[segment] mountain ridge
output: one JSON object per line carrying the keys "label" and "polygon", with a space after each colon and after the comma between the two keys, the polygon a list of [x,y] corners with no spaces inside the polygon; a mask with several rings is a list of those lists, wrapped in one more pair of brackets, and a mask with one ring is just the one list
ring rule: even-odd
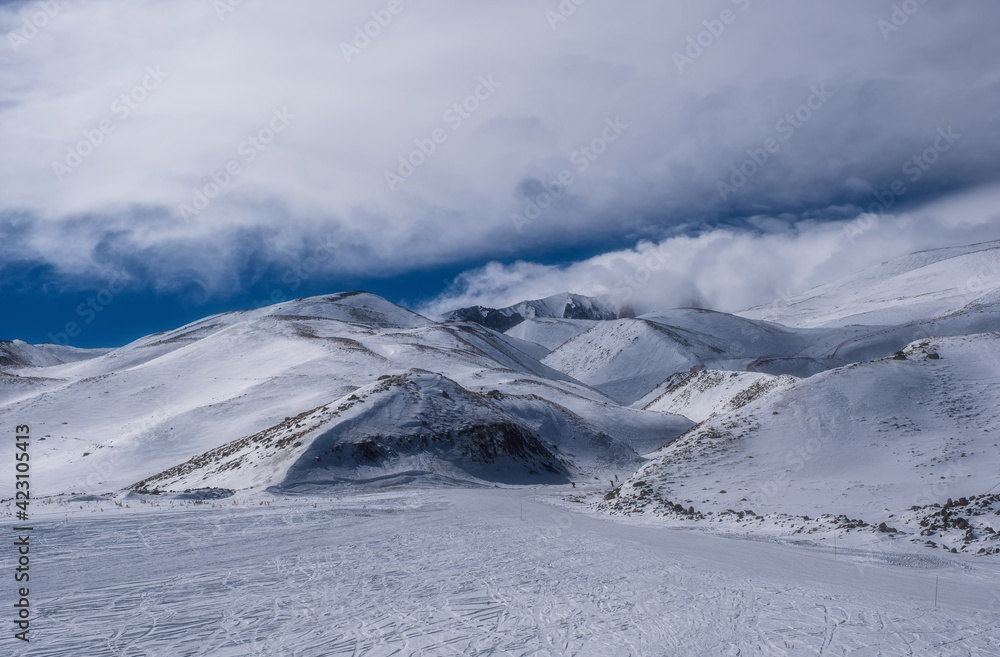
{"label": "mountain ridge", "polygon": [[[0,422],[30,423],[38,436],[32,479],[45,494],[183,493],[197,489],[310,493],[338,487],[565,485],[570,482],[613,486],[575,499],[595,512],[626,515],[636,522],[710,526],[780,538],[859,531],[977,554],[1000,554],[1000,523],[993,521],[1000,418],[1000,296],[988,261],[999,249],[989,244],[915,254],[828,284],[782,306],[735,314],[692,308],[664,310],[631,317],[569,293],[493,311],[514,324],[502,332],[457,316],[433,320],[368,292],[348,291],[211,316],[105,351],[11,342],[0,343]],[[786,313],[797,326],[746,315]],[[970,299],[961,291],[973,275],[981,277]],[[967,501],[960,517],[947,499]]]}
{"label": "mountain ridge", "polygon": [[471,321],[501,332],[507,331],[528,319],[542,318],[584,320],[608,320],[620,318],[621,309],[595,298],[566,292],[537,300],[523,301],[500,309],[481,306],[473,306],[454,310],[446,315],[445,319],[455,321]]}
{"label": "mountain ridge", "polygon": [[796,327],[844,326],[850,323],[878,324],[897,324],[933,319],[964,312],[974,312],[977,302],[995,306],[1000,300],[1000,241],[990,241],[964,246],[925,250],[898,257],[847,276],[817,286],[803,293],[765,305],[752,307],[735,313],[748,318],[769,320]]}

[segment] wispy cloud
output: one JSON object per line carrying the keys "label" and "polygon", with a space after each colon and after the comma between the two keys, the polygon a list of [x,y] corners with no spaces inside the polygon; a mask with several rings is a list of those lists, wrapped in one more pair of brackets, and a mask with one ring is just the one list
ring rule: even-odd
{"label": "wispy cloud", "polygon": [[448,289],[419,308],[428,315],[440,315],[456,308],[477,305],[500,308],[524,299],[539,298],[566,291],[600,297],[617,304],[632,306],[637,312],[691,305],[730,312],[770,303],[895,257],[921,250],[1000,239],[1000,187],[990,187],[952,197],[907,213],[873,215],[859,227],[858,220],[825,221],[805,220],[789,221],[757,216],[743,228],[720,228],[689,236],[676,236],[658,242],[642,241],[634,248],[611,252],[559,267],[521,261],[506,265],[495,262],[461,274]]}

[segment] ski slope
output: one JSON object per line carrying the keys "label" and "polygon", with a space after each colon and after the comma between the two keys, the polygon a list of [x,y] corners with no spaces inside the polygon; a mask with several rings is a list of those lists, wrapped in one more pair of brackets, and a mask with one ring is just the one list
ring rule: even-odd
{"label": "ski slope", "polygon": [[376,492],[344,491],[342,495],[270,499],[265,507],[253,498],[201,504],[159,501],[157,507],[131,499],[127,509],[110,503],[50,504],[37,525],[46,538],[45,554],[32,581],[40,616],[26,657],[148,655],[298,657],[496,655],[528,655],[616,657],[641,656],[933,655],[937,657],[988,655],[1000,653],[1000,565],[959,555],[860,551],[719,537],[711,534],[623,524],[556,506],[543,488],[475,490],[435,489]]}

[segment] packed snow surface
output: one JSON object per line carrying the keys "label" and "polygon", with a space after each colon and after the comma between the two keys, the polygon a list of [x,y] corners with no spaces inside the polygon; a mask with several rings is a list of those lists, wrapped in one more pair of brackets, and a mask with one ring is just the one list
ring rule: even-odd
{"label": "packed snow surface", "polygon": [[133,497],[119,502],[52,503],[35,524],[41,542],[32,581],[38,617],[31,644],[16,650],[25,657],[108,656],[310,657],[463,655],[644,656],[932,655],[941,657],[1000,654],[1000,563],[947,554],[915,555],[893,549],[833,548],[832,541],[798,545],[626,524],[579,512],[576,502],[553,507],[546,489],[501,489],[414,489],[377,492],[346,490],[335,496],[225,499],[206,502],[154,500],[155,508]]}

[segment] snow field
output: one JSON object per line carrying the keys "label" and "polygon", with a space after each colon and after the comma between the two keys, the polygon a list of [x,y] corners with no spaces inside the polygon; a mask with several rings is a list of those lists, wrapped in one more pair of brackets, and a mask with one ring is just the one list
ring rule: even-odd
{"label": "snow field", "polygon": [[[96,510],[100,503],[75,504],[71,513],[50,504],[38,525],[37,634],[24,656],[244,656],[291,657],[365,655],[593,655],[599,657],[689,655],[991,655],[1000,653],[1000,593],[998,565],[962,556],[866,562],[865,557],[811,547],[719,537],[704,533],[625,525],[543,503],[551,493],[544,489],[455,490],[451,489],[275,499],[261,507],[266,496],[176,508]],[[935,577],[938,581],[938,605],[934,606]]]}

